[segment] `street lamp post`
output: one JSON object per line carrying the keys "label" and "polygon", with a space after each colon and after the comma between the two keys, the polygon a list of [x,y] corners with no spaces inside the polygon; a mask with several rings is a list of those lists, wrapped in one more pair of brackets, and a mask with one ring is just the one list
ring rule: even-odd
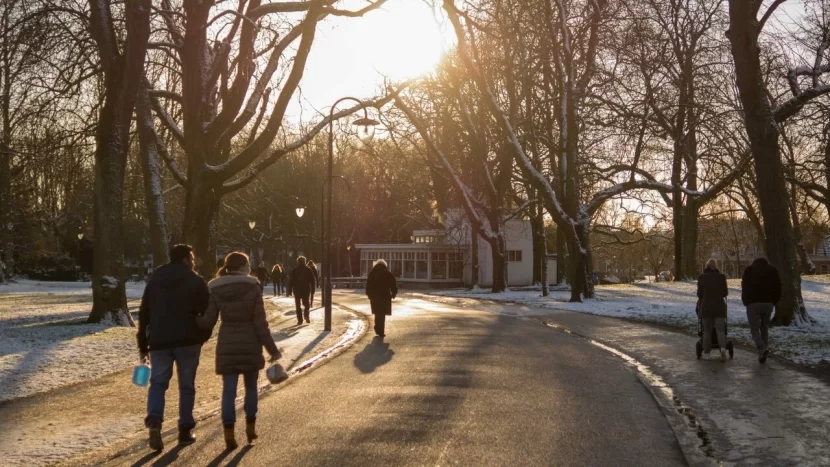
{"label": "street lamp post", "polygon": [[327,179],[329,183],[328,190],[328,203],[325,221],[325,250],[323,278],[324,286],[324,329],[330,332],[332,317],[332,285],[331,281],[332,261],[331,240],[333,193],[333,186],[331,182],[333,175],[333,151],[334,135],[333,131],[334,111],[338,104],[344,101],[351,100],[362,106],[364,114],[363,118],[354,121],[353,125],[358,126],[358,136],[365,142],[371,139],[374,135],[374,128],[380,123],[369,118],[364,103],[359,99],[352,97],[343,97],[335,102],[330,109],[329,122],[329,153]]}
{"label": "street lamp post", "polygon": [[[321,200],[320,207],[321,219],[320,242],[321,250],[325,248],[324,243],[324,228],[325,223],[324,206],[324,198],[325,188],[331,178],[328,178],[321,184]],[[346,178],[341,175],[331,177],[340,179],[344,181],[347,187],[348,191],[350,191],[350,184]],[[321,287],[322,293],[322,300],[325,306],[327,298],[327,292],[324,286]],[[327,266],[327,261],[323,263],[324,271]]]}

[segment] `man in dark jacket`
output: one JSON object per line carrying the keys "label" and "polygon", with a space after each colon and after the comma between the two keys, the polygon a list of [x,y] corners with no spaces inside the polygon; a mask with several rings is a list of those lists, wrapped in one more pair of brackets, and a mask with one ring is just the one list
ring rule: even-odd
{"label": "man in dark jacket", "polygon": [[209,302],[209,293],[205,281],[193,271],[195,260],[191,247],[187,245],[176,245],[170,252],[170,262],[156,269],[145,289],[141,302],[137,337],[141,361],[150,360],[151,372],[147,416],[144,423],[149,429],[150,447],[157,451],[162,450],[161,428],[164,413],[165,397],[175,362],[179,388],[179,444],[184,445],[192,444],[196,440],[191,431],[196,424],[192,414],[195,401],[195,379],[202,345],[210,336],[210,332],[199,330],[195,317],[204,314]]}
{"label": "man in dark jacket", "polygon": [[758,350],[760,363],[765,363],[769,353],[768,345],[769,341],[768,334],[771,315],[775,306],[781,298],[781,283],[779,274],[776,268],[770,264],[766,258],[757,258],[744,272],[742,279],[742,302],[747,308],[747,316],[750,326],[752,336]]}
{"label": "man in dark jacket", "polygon": [[698,279],[697,290],[697,295],[699,299],[699,314],[703,324],[703,351],[708,356],[711,349],[711,343],[712,329],[716,331],[720,352],[720,358],[723,363],[726,359],[726,344],[725,331],[727,312],[725,298],[728,294],[728,288],[726,278],[718,269],[714,259],[710,259],[707,263],[703,273]]}
{"label": "man in dark jacket", "polygon": [[266,285],[268,277],[268,273],[264,262],[260,262],[258,266],[255,271],[256,278],[258,279],[261,293],[264,290],[264,286]]}
{"label": "man in dark jacket", "polygon": [[[313,272],[307,265],[307,259],[303,256],[297,257],[297,266],[292,271],[289,277],[287,295],[293,295],[295,299],[296,313],[298,325],[303,324],[303,317],[306,323],[310,323],[309,304],[310,293],[315,287],[315,278]],[[301,310],[301,303],[303,308]]]}
{"label": "man in dark jacket", "polygon": [[385,337],[385,320],[387,315],[391,315],[391,300],[395,298],[398,291],[395,277],[389,270],[386,261],[381,259],[376,262],[368,276],[366,288],[366,293],[370,301],[371,309],[375,319],[374,329],[377,336],[381,337]]}

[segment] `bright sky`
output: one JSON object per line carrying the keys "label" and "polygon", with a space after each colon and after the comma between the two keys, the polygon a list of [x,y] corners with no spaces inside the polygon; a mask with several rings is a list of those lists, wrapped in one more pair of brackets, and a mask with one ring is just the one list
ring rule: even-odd
{"label": "bright sky", "polygon": [[[395,81],[416,77],[431,70],[439,61],[444,51],[453,46],[454,36],[441,17],[434,16],[432,8],[421,0],[389,0],[382,9],[373,11],[360,18],[329,17],[319,25],[301,86],[301,92],[295,93],[294,100],[288,111],[291,121],[301,114],[305,122],[312,120],[314,110],[327,112],[330,105],[343,96],[365,97],[369,98],[379,94],[384,75]],[[338,8],[354,10],[366,5],[365,0],[349,0],[338,3]]]}

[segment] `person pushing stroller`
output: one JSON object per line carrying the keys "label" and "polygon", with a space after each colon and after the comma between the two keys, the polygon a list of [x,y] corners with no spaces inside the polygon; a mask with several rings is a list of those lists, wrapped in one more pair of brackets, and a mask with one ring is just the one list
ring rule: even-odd
{"label": "person pushing stroller", "polygon": [[728,292],[726,277],[718,269],[714,259],[710,259],[707,263],[703,273],[699,277],[697,285],[697,295],[699,299],[699,317],[702,321],[703,333],[703,352],[708,358],[712,347],[712,330],[716,331],[721,363],[726,360],[727,345],[726,336],[726,326],[727,308],[726,299]]}

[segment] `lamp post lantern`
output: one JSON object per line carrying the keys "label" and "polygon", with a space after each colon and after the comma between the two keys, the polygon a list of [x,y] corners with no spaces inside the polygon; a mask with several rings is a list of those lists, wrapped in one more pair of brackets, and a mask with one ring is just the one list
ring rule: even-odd
{"label": "lamp post lantern", "polygon": [[333,177],[333,154],[334,134],[333,129],[334,111],[339,103],[349,100],[363,106],[363,117],[352,122],[358,128],[358,135],[365,144],[374,136],[374,131],[379,122],[369,118],[365,105],[361,100],[353,97],[343,97],[335,102],[330,109],[329,122],[329,151],[327,179],[328,185],[327,199],[328,203],[325,219],[325,254],[323,268],[323,275],[324,329],[330,332],[332,317],[332,285],[331,281],[332,263],[331,259],[333,258],[331,244],[333,193],[333,185],[331,181]]}
{"label": "lamp post lantern", "polygon": [[256,221],[250,220],[248,223],[249,228],[252,230],[256,227]]}
{"label": "lamp post lantern", "polygon": [[302,218],[304,214],[305,210],[305,208],[303,207],[297,207],[295,210],[295,212],[298,218]]}

